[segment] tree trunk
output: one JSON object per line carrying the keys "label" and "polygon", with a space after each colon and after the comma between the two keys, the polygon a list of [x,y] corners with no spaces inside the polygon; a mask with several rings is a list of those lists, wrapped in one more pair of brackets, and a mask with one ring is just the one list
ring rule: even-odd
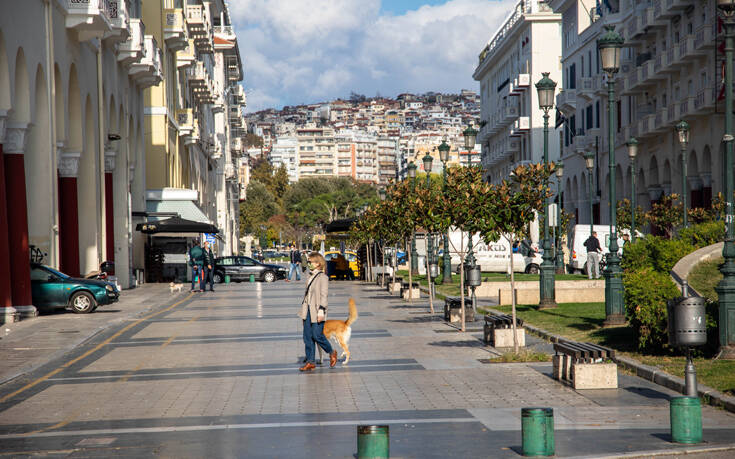
{"label": "tree trunk", "polygon": [[381,242],[380,248],[381,252],[382,263],[381,284],[381,288],[384,288],[385,278],[386,265],[385,260],[385,248],[383,243]]}
{"label": "tree trunk", "polygon": [[426,272],[427,284],[429,291],[429,295],[430,311],[433,316],[434,312],[433,298],[432,289],[432,280],[430,274],[429,264],[428,241],[428,234],[427,237],[427,245],[426,243],[427,251],[427,256],[425,257],[426,265]]}
{"label": "tree trunk", "polygon": [[413,299],[412,292],[412,268],[411,270],[412,262],[411,252],[409,249],[408,254],[408,262],[409,292],[409,301],[411,304]]}
{"label": "tree trunk", "polygon": [[512,328],[514,349],[514,353],[518,354],[519,350],[517,337],[516,332],[516,295],[514,274],[513,247],[514,239],[511,235],[509,238],[510,248],[510,267],[511,289],[512,315]]}
{"label": "tree trunk", "polygon": [[460,286],[461,308],[461,330],[463,333],[466,329],[465,320],[465,302],[464,279],[464,261],[465,257],[463,245],[463,234],[460,234]]}
{"label": "tree trunk", "polygon": [[365,271],[366,281],[368,281],[372,280],[371,265],[371,251],[370,246],[371,248],[370,240],[369,242],[368,240],[366,249],[367,261],[367,265]]}

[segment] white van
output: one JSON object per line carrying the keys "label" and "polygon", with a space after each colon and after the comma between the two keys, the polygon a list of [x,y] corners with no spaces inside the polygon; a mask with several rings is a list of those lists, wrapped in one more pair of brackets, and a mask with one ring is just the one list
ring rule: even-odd
{"label": "white van", "polygon": [[[590,235],[590,225],[577,224],[573,227],[568,239],[570,251],[570,258],[567,270],[571,273],[582,273],[587,274],[586,261],[587,263],[587,250],[584,244]],[[597,233],[597,237],[600,242],[603,256],[609,252],[610,234],[610,225],[594,225],[593,230]],[[623,243],[622,234],[630,234],[629,230],[625,229],[622,233],[618,233],[618,246],[622,254]],[[637,236],[642,237],[642,233],[636,232]],[[601,269],[604,260],[604,257],[601,261]]]}
{"label": "white van", "polygon": [[[503,237],[498,241],[488,244],[484,242],[480,235],[473,235],[473,252],[477,263],[483,272],[497,272],[510,273],[510,247],[508,239]],[[515,272],[530,273],[538,273],[543,258],[525,242],[520,242],[519,251],[513,254],[513,267]],[[460,255],[454,250],[459,251],[461,246],[466,252],[469,240],[468,233],[457,231],[451,231],[449,235],[450,241],[450,250],[451,262],[453,270],[457,270],[460,263]]]}

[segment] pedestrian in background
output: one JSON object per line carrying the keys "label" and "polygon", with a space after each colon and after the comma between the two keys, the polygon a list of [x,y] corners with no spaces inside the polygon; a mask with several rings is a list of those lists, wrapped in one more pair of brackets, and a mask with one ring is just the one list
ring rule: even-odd
{"label": "pedestrian in background", "polygon": [[317,343],[330,357],[330,367],[334,367],[337,361],[337,353],[333,349],[329,341],[323,333],[324,325],[327,316],[328,296],[328,277],[325,273],[326,267],[326,261],[322,255],[317,252],[311,252],[308,257],[308,261],[311,274],[301,306],[299,316],[303,321],[303,339],[305,344],[306,364],[298,370],[305,372],[315,369],[315,352]]}
{"label": "pedestrian in background", "polygon": [[200,291],[201,280],[203,261],[203,250],[199,245],[199,241],[195,239],[192,246],[189,251],[189,264],[192,269],[191,291],[194,292]]}
{"label": "pedestrian in background", "polygon": [[204,243],[202,259],[203,261],[203,273],[201,277],[200,287],[200,291],[206,291],[206,285],[208,281],[210,287],[210,291],[214,291],[213,284],[214,286],[213,279],[214,255],[209,245],[209,241],[205,241]]}
{"label": "pedestrian in background", "polygon": [[600,243],[597,237],[597,233],[593,231],[590,236],[585,242],[584,245],[587,250],[587,264],[588,278],[591,279],[599,279],[600,277],[599,267],[601,248]]}
{"label": "pedestrian in background", "polygon": [[299,251],[295,249],[294,245],[290,243],[290,251],[289,255],[290,263],[288,276],[286,280],[291,281],[294,274],[295,274],[296,280],[299,281],[301,280],[301,255]]}

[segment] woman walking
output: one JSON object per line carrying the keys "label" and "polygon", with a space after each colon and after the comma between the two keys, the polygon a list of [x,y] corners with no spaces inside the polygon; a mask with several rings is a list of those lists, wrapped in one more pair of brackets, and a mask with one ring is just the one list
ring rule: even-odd
{"label": "woman walking", "polygon": [[328,277],[325,273],[326,267],[326,261],[322,255],[317,252],[313,252],[308,255],[308,262],[311,276],[307,285],[299,316],[303,321],[303,339],[305,344],[306,364],[298,370],[303,372],[310,371],[316,368],[315,361],[315,344],[319,345],[330,357],[330,367],[334,367],[337,361],[337,353],[332,348],[331,344],[324,335],[323,331],[327,313],[328,299]]}

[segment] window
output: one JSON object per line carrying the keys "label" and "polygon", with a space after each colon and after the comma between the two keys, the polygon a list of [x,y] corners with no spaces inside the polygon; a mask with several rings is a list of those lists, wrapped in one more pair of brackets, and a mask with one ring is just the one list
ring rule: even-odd
{"label": "window", "polygon": [[600,103],[599,99],[596,103],[595,112],[596,112],[595,116],[596,118],[595,127],[598,128],[600,127]]}
{"label": "window", "polygon": [[576,64],[572,64],[569,68],[569,86],[567,86],[571,89],[576,89]]}
{"label": "window", "polygon": [[219,259],[216,264],[223,266],[229,266],[234,264],[233,261],[232,257],[224,257],[220,259]]}
{"label": "window", "polygon": [[239,266],[253,266],[255,265],[255,261],[253,259],[246,257],[237,257]]}
{"label": "window", "polygon": [[45,282],[49,281],[49,277],[52,276],[50,273],[40,268],[35,268],[31,270],[31,281],[38,281]]}
{"label": "window", "polygon": [[581,72],[581,77],[584,78],[585,76],[584,72],[585,68],[584,61],[584,56],[581,56],[581,64],[580,68]]}
{"label": "window", "polygon": [[591,105],[586,108],[586,118],[585,127],[588,129],[592,128],[593,122],[593,116],[592,107]]}

